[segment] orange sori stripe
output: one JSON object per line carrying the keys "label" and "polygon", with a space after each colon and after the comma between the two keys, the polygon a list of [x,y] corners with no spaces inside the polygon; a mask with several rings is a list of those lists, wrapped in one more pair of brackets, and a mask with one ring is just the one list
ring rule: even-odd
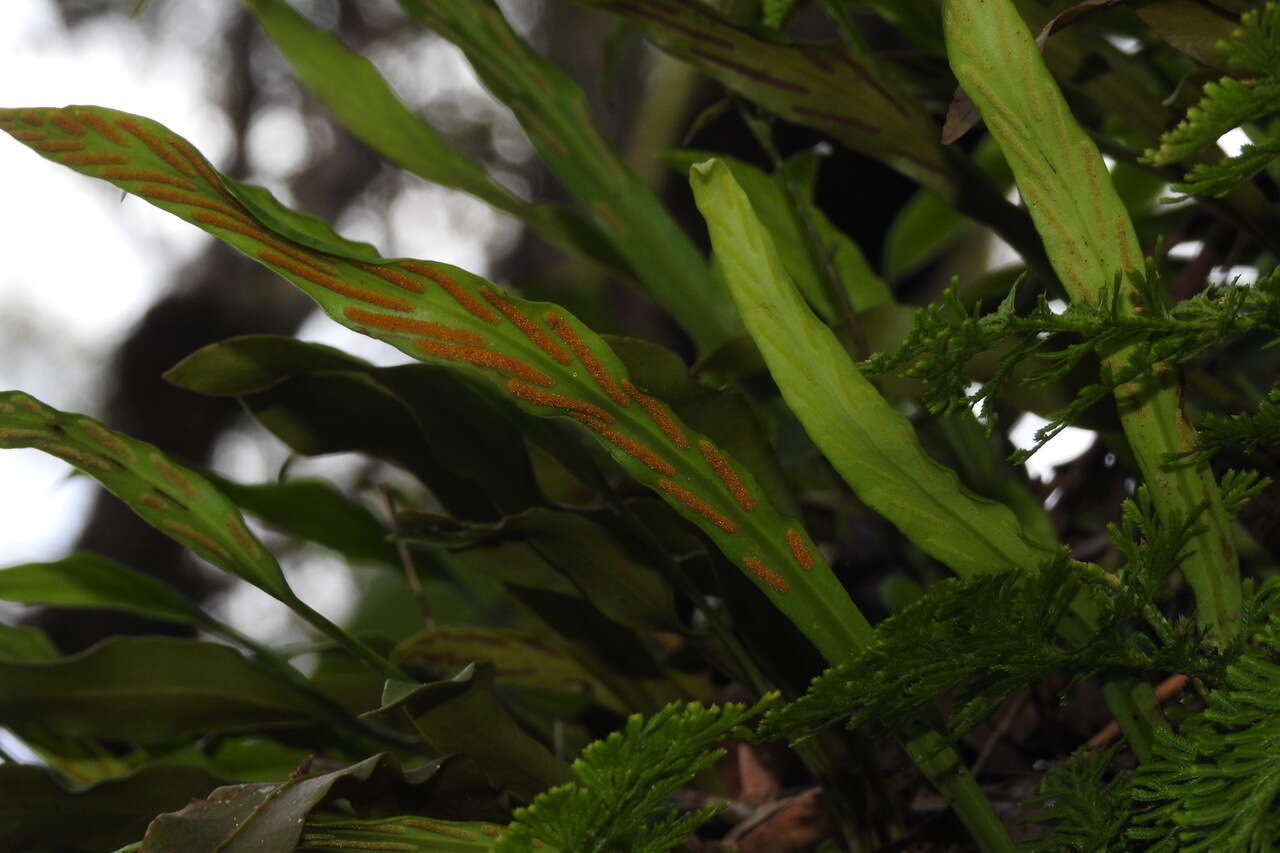
{"label": "orange sori stripe", "polygon": [[234,513],[228,513],[224,518],[224,524],[243,550],[255,559],[262,557],[262,549],[244,525],[243,521]]}
{"label": "orange sori stripe", "polygon": [[392,267],[386,267],[355,261],[348,262],[364,271],[377,276],[398,287],[414,293],[425,293],[425,286],[410,276]]}
{"label": "orange sori stripe", "polygon": [[447,359],[467,362],[477,366],[497,370],[539,385],[550,386],[554,384],[553,380],[530,365],[517,359],[484,348],[450,344],[423,338],[414,341],[415,346],[432,355]]}
{"label": "orange sori stripe", "polygon": [[418,261],[404,261],[402,267],[432,280],[443,289],[462,307],[470,313],[487,323],[494,324],[500,322],[500,317],[476,299],[450,276],[425,263]]}
{"label": "orange sori stripe", "polygon": [[599,434],[613,444],[654,471],[669,477],[675,475],[675,469],[671,464],[648,448],[593,417],[572,413],[573,418]]}
{"label": "orange sori stripe", "polygon": [[19,127],[7,131],[12,137],[24,142],[32,142],[40,140],[44,140],[48,138],[48,133],[43,130],[23,128]]}
{"label": "orange sori stripe", "polygon": [[87,451],[66,444],[44,440],[33,442],[33,446],[52,454],[62,457],[66,460],[103,471],[112,471],[116,463],[110,460]]}
{"label": "orange sori stripe", "polygon": [[60,155],[57,159],[60,163],[79,166],[96,165],[121,164],[127,163],[129,158],[125,154],[118,152],[84,151],[77,151]]}
{"label": "orange sori stripe", "polygon": [[104,427],[93,421],[86,420],[78,423],[81,428],[94,437],[97,443],[106,448],[127,462],[132,463],[135,458],[133,451],[121,440]]}
{"label": "orange sori stripe", "polygon": [[611,423],[614,419],[613,415],[606,410],[592,404],[562,395],[541,390],[514,379],[507,382],[507,389],[514,395],[528,402],[544,406],[563,409],[572,413],[579,413],[605,423]]}
{"label": "orange sori stripe", "polygon": [[34,109],[24,109],[19,112],[19,118],[25,123],[34,127],[39,127],[44,123],[43,116],[40,110]]}
{"label": "orange sori stripe", "polygon": [[40,151],[52,153],[57,152],[65,152],[78,151],[84,148],[85,143],[78,140],[54,139],[49,139],[42,141],[36,141],[32,143],[32,147]]}
{"label": "orange sori stripe", "polygon": [[786,539],[789,547],[798,564],[805,570],[811,570],[813,565],[813,557],[801,533],[793,527],[786,531]]}
{"label": "orange sori stripe", "polygon": [[297,261],[328,275],[337,275],[338,268],[326,263],[307,253],[293,247],[269,234],[242,215],[237,220],[202,210],[198,210],[192,213],[192,218],[201,223],[218,227],[238,233],[256,240]]}
{"label": "orange sori stripe", "polygon": [[170,507],[169,503],[159,496],[151,492],[144,494],[138,499],[140,503],[158,511],[167,511]]}
{"label": "orange sori stripe", "polygon": [[698,443],[699,449],[704,458],[715,471],[741,508],[747,511],[755,510],[755,501],[750,491],[741,480],[732,465],[726,460],[713,443],[705,439],[701,439]]}
{"label": "orange sori stripe", "polygon": [[81,123],[65,112],[61,111],[54,111],[49,114],[49,120],[64,131],[75,136],[86,136],[89,130]]}
{"label": "orange sori stripe", "polygon": [[196,544],[216,554],[224,560],[231,560],[230,555],[223,546],[199,531],[183,523],[171,519],[167,519],[160,522],[163,527]]}
{"label": "orange sori stripe", "polygon": [[481,296],[498,310],[536,345],[561,365],[570,364],[573,358],[554,342],[547,333],[515,305],[490,288],[482,287],[480,290]]}
{"label": "orange sori stripe", "polygon": [[105,118],[87,110],[81,110],[74,113],[77,119],[117,145],[128,146],[128,141],[124,134],[115,125]]}
{"label": "orange sori stripe", "polygon": [[728,533],[736,532],[736,525],[731,519],[724,515],[690,491],[669,479],[661,479],[658,484],[661,489],[666,492],[687,509],[701,516]]}
{"label": "orange sori stripe", "polygon": [[670,440],[681,449],[687,449],[691,446],[689,440],[661,401],[653,397],[640,392],[636,386],[628,380],[623,380],[621,384],[626,393],[637,402]]}
{"label": "orange sori stripe", "polygon": [[239,210],[223,202],[193,193],[185,192],[165,185],[146,184],[132,191],[136,194],[148,198],[153,198],[180,204],[216,211],[230,217],[249,222],[248,218]]}
{"label": "orange sori stripe", "polygon": [[104,178],[119,180],[144,181],[169,184],[180,189],[193,191],[198,188],[192,183],[180,177],[156,170],[130,167],[112,167],[104,170],[99,175]]}
{"label": "orange sori stripe", "polygon": [[557,336],[572,350],[594,380],[615,402],[622,406],[627,406],[630,402],[626,395],[620,391],[607,371],[591,350],[567,321],[555,311],[549,311],[544,314],[543,319]]}
{"label": "orange sori stripe", "polygon": [[786,594],[790,588],[788,581],[779,575],[754,556],[747,556],[743,562],[758,578],[779,594]]}
{"label": "orange sori stripe", "polygon": [[208,183],[225,197],[232,198],[223,185],[222,181],[209,167],[200,153],[184,139],[175,135],[169,135],[168,141],[195,171]]}
{"label": "orange sori stripe", "polygon": [[313,267],[295,260],[269,248],[258,249],[257,256],[263,261],[286,270],[319,286],[343,296],[391,310],[409,313],[413,308],[411,303],[402,298],[381,293],[346,283],[337,278],[318,271]]}
{"label": "orange sori stripe", "polygon": [[196,487],[183,473],[161,456],[153,454],[150,460],[156,469],[174,486],[186,495],[189,499],[194,500],[198,499],[199,493]]}
{"label": "orange sori stripe", "polygon": [[178,152],[139,123],[128,117],[122,117],[117,120],[117,124],[127,132],[140,140],[158,157],[183,174],[189,176],[193,175],[192,167]]}
{"label": "orange sori stripe", "polygon": [[354,323],[364,326],[422,336],[453,342],[482,347],[486,342],[483,336],[471,331],[453,328],[437,323],[367,311],[353,306],[349,306],[343,309],[343,314]]}

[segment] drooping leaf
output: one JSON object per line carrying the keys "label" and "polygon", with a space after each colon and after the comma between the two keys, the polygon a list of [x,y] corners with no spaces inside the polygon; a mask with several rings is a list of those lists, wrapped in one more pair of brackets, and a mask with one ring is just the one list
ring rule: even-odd
{"label": "drooping leaf", "polygon": [[790,122],[818,129],[857,151],[878,158],[912,178],[943,192],[950,184],[949,172],[939,144],[937,127],[872,58],[845,44],[798,44],[760,30],[749,30],[731,25],[706,4],[668,3],[657,0],[578,0],[583,4],[616,13],[637,25],[666,52],[694,64],[732,90]]}
{"label": "drooping leaf", "polygon": [[[161,126],[103,108],[79,107],[66,110],[34,109],[14,113],[41,138],[22,140],[47,157],[95,177],[102,177],[201,227],[271,267],[313,297],[337,322],[385,340],[415,357],[465,371],[490,383],[498,394],[533,415],[569,418],[586,428],[629,474],[654,489],[676,510],[699,526],[830,659],[839,660],[870,628],[799,525],[773,508],[750,474],[712,442],[689,429],[663,403],[629,380],[624,367],[599,337],[556,305],[523,301],[462,270],[442,264],[412,260],[369,264],[318,252],[271,233],[226,194],[220,180],[186,142]],[[493,20],[489,3],[476,3],[473,23],[505,45],[506,23]],[[141,128],[152,145],[136,143],[128,128]],[[123,173],[105,163],[131,163]],[[663,240],[646,243],[646,255]]]}
{"label": "drooping leaf", "polygon": [[46,661],[56,659],[60,653],[42,629],[32,626],[18,626],[0,622],[0,660],[29,661]]}
{"label": "drooping leaf", "polygon": [[493,692],[495,669],[492,663],[467,665],[449,680],[420,684],[389,681],[382,706],[374,714],[408,713],[421,734],[443,753],[461,753],[475,761],[495,787],[512,791],[525,800],[531,800],[540,792],[571,779],[569,767],[523,731]]}
{"label": "drooping leaf", "polygon": [[[306,821],[313,811],[334,800],[344,800],[359,816],[380,814],[388,809],[430,815],[432,789],[445,765],[439,761],[402,772],[398,760],[385,752],[345,768],[313,775],[304,768],[288,781],[272,784],[255,783],[220,787],[180,810],[159,816],[148,829],[138,853],[260,853],[264,851],[294,851],[309,828]],[[311,843],[321,841],[313,835]]]}
{"label": "drooping leaf", "polygon": [[[396,850],[405,853],[452,853],[456,851],[492,850],[495,842],[505,831],[505,827],[489,823],[450,821],[412,817],[399,817],[363,820],[337,815],[317,815],[307,820],[301,842],[296,849],[300,853],[326,853],[335,849]],[[544,853],[556,853],[555,848],[543,847]]]}
{"label": "drooping leaf", "polygon": [[518,218],[551,242],[583,253],[613,267],[622,263],[595,227],[569,209],[549,204],[532,204],[519,199],[468,158],[457,151],[439,132],[404,105],[370,61],[347,48],[339,39],[317,27],[282,0],[244,0],[294,69],[300,80],[329,106],[345,127],[391,162],[433,183],[466,192]]}
{"label": "drooping leaf", "polygon": [[864,378],[832,333],[804,304],[783,268],[769,234],[755,216],[749,201],[726,166],[714,160],[693,168],[691,179],[698,205],[708,223],[715,252],[750,333],[757,342],[784,397],[813,440],[864,502],[894,523],[912,541],[963,576],[1007,568],[1030,568],[1038,563],[1042,553],[1024,537],[1011,510],[963,491],[955,474],[925,454],[909,422]]}
{"label": "drooping leaf", "polygon": [[493,0],[399,0],[402,7],[423,24],[462,49],[484,85],[514,113],[545,162],[588,212],[594,225],[603,232],[644,289],[687,331],[702,351],[710,350],[739,330],[738,320],[723,302],[723,290],[709,274],[705,261],[654,194],[603,139],[590,116],[585,95],[574,80],[533,51],[510,26]]}
{"label": "drooping leaf", "polygon": [[208,620],[196,605],[165,583],[103,556],[87,552],[77,552],[56,562],[23,564],[0,570],[0,600],[23,604],[30,604],[124,609],[164,620],[201,625]]}
{"label": "drooping leaf", "polygon": [[129,776],[104,781],[83,789],[70,789],[47,768],[30,765],[0,764],[0,853],[27,853],[38,850],[74,851],[78,853],[102,853],[141,838],[149,822],[159,813],[180,807],[193,797],[203,796],[223,781],[202,768],[160,765],[146,767]]}
{"label": "drooping leaf", "polygon": [[45,661],[0,661],[0,721],[11,726],[38,724],[46,731],[70,737],[108,738],[147,743],[202,735],[216,730],[257,729],[298,726],[330,718],[332,713],[316,699],[226,645],[171,638],[118,636],[77,655]]}
{"label": "drooping leaf", "polygon": [[178,387],[198,393],[214,396],[246,396],[267,390],[296,375],[325,370],[349,370],[369,367],[369,363],[332,347],[275,335],[243,335],[213,343],[199,349],[165,372],[164,379]]}

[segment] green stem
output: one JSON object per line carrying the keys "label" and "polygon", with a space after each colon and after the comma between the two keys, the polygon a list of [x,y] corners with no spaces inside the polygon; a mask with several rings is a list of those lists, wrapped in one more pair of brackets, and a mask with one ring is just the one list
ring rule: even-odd
{"label": "green stem", "polygon": [[914,737],[906,742],[906,749],[911,758],[948,800],[983,853],[1016,853],[1017,846],[991,804],[957,754],[935,730]]}

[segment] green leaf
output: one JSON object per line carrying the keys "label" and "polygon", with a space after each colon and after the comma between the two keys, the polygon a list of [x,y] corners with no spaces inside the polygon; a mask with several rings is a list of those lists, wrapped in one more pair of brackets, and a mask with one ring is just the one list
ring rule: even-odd
{"label": "green leaf", "polygon": [[375,247],[367,243],[348,240],[338,235],[328,223],[317,217],[293,211],[278,201],[270,191],[262,187],[240,182],[219,174],[223,188],[249,212],[252,217],[272,232],[284,236],[293,242],[324,253],[357,261],[376,262],[381,258]]}
{"label": "green leaf", "polygon": [[285,531],[296,538],[330,548],[354,563],[376,563],[396,567],[401,566],[395,547],[389,540],[391,531],[365,506],[348,498],[326,480],[298,479],[281,482],[250,485],[240,484],[214,476],[214,481],[222,491],[241,508],[268,524]]}
{"label": "green leaf", "polygon": [[160,812],[178,808],[193,798],[203,796],[222,782],[201,768],[159,765],[146,767],[129,776],[101,782],[86,788],[70,789],[47,768],[28,765],[0,764],[0,853],[29,853],[38,849],[95,853],[114,849],[141,837],[152,819]]}
{"label": "green leaf", "polygon": [[466,192],[521,220],[551,242],[590,256],[611,267],[625,266],[595,227],[573,211],[552,204],[530,204],[511,194],[480,167],[455,149],[441,134],[404,104],[370,61],[347,48],[340,40],[310,23],[283,0],[244,0],[263,27],[293,67],[301,82],[326,103],[346,128],[392,163],[433,183]]}
{"label": "green leaf", "polygon": [[[492,850],[495,842],[505,831],[504,827],[488,823],[453,821],[412,817],[398,817],[366,820],[354,819],[340,815],[318,815],[308,819],[297,851],[319,853],[336,849],[394,850],[406,853],[449,853],[453,851]],[[555,848],[543,847],[544,853],[556,853]]]}
{"label": "green leaf", "polygon": [[659,0],[578,0],[583,4],[618,14],[638,26],[665,51],[696,66],[728,88],[790,122],[822,131],[854,150],[882,160],[920,183],[947,194],[952,183],[935,124],[872,57],[843,44],[820,45],[791,43],[781,36],[734,27],[706,4],[663,2]]}
{"label": "green leaf", "polygon": [[103,556],[87,552],[78,552],[55,562],[26,564],[0,570],[0,599],[14,603],[82,607],[100,607],[127,610],[170,621],[202,625],[209,620],[197,606],[165,583]]}
{"label": "green leaf", "polygon": [[389,808],[406,811],[415,809],[429,812],[434,779],[443,765],[437,761],[409,771],[402,771],[396,758],[384,752],[345,768],[313,776],[303,767],[288,781],[272,784],[257,783],[225,786],[175,812],[159,816],[148,830],[138,853],[260,853],[264,851],[294,851],[308,829],[306,822],[313,811],[334,800],[344,800],[359,816]]}
{"label": "green leaf", "polygon": [[[839,660],[870,628],[797,522],[773,508],[752,475],[713,443],[687,427],[663,403],[632,382],[620,360],[594,332],[556,305],[523,301],[456,267],[418,260],[390,261],[376,265],[320,253],[270,233],[227,198],[216,175],[194,177],[177,167],[192,162],[179,157],[190,145],[165,129],[148,136],[177,166],[144,145],[146,166],[193,187],[176,195],[102,166],[99,153],[141,156],[122,129],[134,126],[129,115],[88,107],[69,110],[28,110],[21,113],[47,129],[39,132],[69,145],[37,148],[44,155],[96,177],[102,177],[205,229],[272,268],[310,294],[338,323],[386,341],[413,356],[486,382],[496,395],[533,416],[567,418],[584,427],[631,476],[658,492],[674,509],[696,525],[832,660]],[[475,25],[504,43],[505,22],[496,22],[488,2],[474,4]]]}
{"label": "green leaf", "polygon": [[367,368],[369,363],[331,347],[276,335],[245,335],[227,339],[202,347],[165,372],[165,380],[180,388],[211,396],[244,396],[265,391],[293,376],[323,370],[343,370]]}
{"label": "green leaf", "polygon": [[473,759],[495,787],[509,790],[526,800],[531,800],[541,791],[569,780],[571,776],[568,766],[522,730],[493,692],[495,669],[492,663],[470,664],[449,680],[423,684],[388,682],[383,706],[373,713],[381,715],[396,711],[411,715],[418,730],[441,753],[460,753]]}
{"label": "green leaf", "polygon": [[[943,13],[950,65],[1002,149],[1052,265],[1073,303],[1101,304],[1112,289],[1118,289],[1114,313],[1133,317],[1135,300],[1142,299],[1143,318],[1163,311],[1156,299],[1138,297],[1138,288],[1152,285],[1133,226],[1094,142],[1076,121],[1012,0],[944,0]],[[1239,568],[1231,527],[1211,470],[1205,464],[1166,467],[1165,457],[1193,450],[1194,432],[1182,409],[1177,375],[1158,366],[1139,378],[1127,371],[1131,363],[1142,365],[1144,351],[1131,343],[1104,354],[1105,379],[1115,383],[1122,424],[1142,472],[1166,520],[1191,517],[1197,507],[1206,506],[1192,556],[1183,565],[1183,573],[1195,593],[1198,619],[1225,644],[1237,629],[1241,603]],[[1247,45],[1277,57],[1280,53],[1260,32]]]}
{"label": "green leaf", "polygon": [[1045,554],[1027,540],[1009,508],[964,492],[955,474],[925,454],[909,422],[863,377],[831,331],[808,310],[782,267],[771,238],[753,212],[749,199],[737,184],[731,171],[716,159],[694,167],[690,176],[697,202],[708,224],[712,243],[735,300],[786,401],[813,440],[858,495],[870,507],[891,521],[913,542],[963,576],[1010,568],[1033,568]]}
{"label": "green leaf", "polygon": [[45,730],[69,737],[107,738],[146,743],[203,735],[212,731],[296,727],[333,716],[319,701],[283,681],[280,676],[224,645],[161,637],[113,637],[85,652],[56,660],[31,662],[0,661],[0,720],[11,726],[38,724]]}
{"label": "green leaf", "polygon": [[577,657],[571,646],[526,632],[483,628],[449,628],[435,627],[410,637],[398,644],[392,655],[393,660],[410,672],[428,671],[437,677],[458,672],[471,662],[492,661],[496,683],[553,689],[568,692],[590,692],[599,703],[616,710],[623,710],[623,706]]}
{"label": "green leaf", "polygon": [[47,661],[56,659],[59,655],[58,650],[42,629],[30,626],[16,626],[0,622],[0,660],[27,661]]}
{"label": "green leaf", "polygon": [[401,6],[423,24],[462,49],[483,83],[497,99],[511,108],[545,162],[581,204],[641,285],[695,341],[700,351],[708,351],[740,330],[739,323],[723,299],[723,290],[710,275],[704,259],[658,199],[602,137],[591,118],[585,95],[575,81],[534,52],[512,29],[493,0],[400,0]]}

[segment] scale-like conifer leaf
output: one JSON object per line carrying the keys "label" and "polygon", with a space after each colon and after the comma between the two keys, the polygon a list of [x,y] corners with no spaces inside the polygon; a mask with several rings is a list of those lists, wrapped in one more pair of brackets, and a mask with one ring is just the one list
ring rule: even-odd
{"label": "scale-like conifer leaf", "polygon": [[492,382],[504,397],[535,416],[571,418],[591,432],[616,461],[696,525],[833,661],[843,658],[871,629],[798,523],[776,511],[752,475],[711,440],[691,430],[662,402],[632,382],[621,361],[597,335],[557,305],[522,301],[456,266],[416,260],[370,262],[319,251],[271,230],[226,190],[221,178],[187,142],[153,121],[97,107],[0,111],[0,126],[45,156],[88,175],[106,180],[204,229],[278,272],[317,301],[333,319],[359,332],[378,337],[416,358],[469,371]]}

